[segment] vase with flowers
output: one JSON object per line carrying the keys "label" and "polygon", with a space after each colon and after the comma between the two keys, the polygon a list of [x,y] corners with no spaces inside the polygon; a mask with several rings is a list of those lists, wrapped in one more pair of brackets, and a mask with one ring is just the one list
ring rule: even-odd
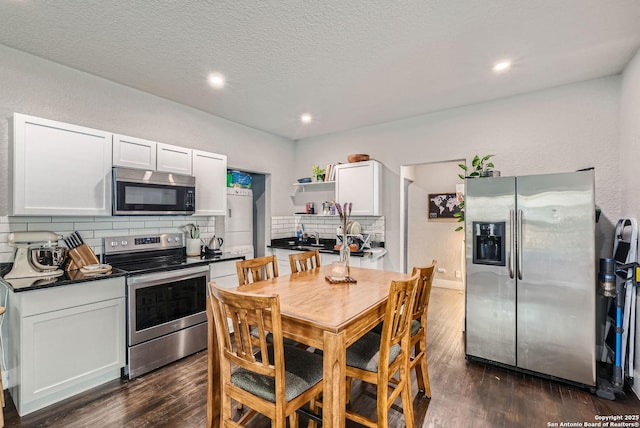
{"label": "vase with flowers", "polygon": [[342,244],[340,248],[340,262],[344,263],[346,268],[346,273],[348,277],[350,274],[350,267],[349,265],[350,251],[347,232],[348,221],[351,214],[352,208],[352,203],[345,203],[342,207],[338,202],[335,205],[341,221],[342,225],[342,233],[343,235]]}

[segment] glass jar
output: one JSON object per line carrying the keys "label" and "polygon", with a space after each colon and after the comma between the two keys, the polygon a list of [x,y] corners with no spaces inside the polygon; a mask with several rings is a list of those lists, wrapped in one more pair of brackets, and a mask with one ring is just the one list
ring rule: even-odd
{"label": "glass jar", "polygon": [[348,238],[346,234],[343,234],[343,238],[342,243],[339,254],[340,256],[340,261],[345,264],[346,268],[346,275],[350,277],[350,266],[349,262],[350,254],[350,250],[348,242]]}

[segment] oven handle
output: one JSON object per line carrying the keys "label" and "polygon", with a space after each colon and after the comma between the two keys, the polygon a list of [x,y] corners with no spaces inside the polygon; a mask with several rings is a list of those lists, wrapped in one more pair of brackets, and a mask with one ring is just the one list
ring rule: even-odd
{"label": "oven handle", "polygon": [[206,273],[207,283],[209,279],[209,265],[201,265],[192,267],[178,269],[174,270],[129,276],[126,284],[134,286],[142,284],[148,285],[163,284],[169,282],[177,281],[191,278],[201,276]]}

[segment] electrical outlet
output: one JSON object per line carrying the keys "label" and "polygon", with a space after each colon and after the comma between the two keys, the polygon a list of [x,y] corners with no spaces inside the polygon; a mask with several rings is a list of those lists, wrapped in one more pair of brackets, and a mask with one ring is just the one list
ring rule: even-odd
{"label": "electrical outlet", "polygon": [[444,268],[438,268],[437,271],[439,273],[445,274],[446,273],[446,269]]}
{"label": "electrical outlet", "polygon": [[455,272],[455,277],[457,278],[461,278],[461,271],[457,270]]}

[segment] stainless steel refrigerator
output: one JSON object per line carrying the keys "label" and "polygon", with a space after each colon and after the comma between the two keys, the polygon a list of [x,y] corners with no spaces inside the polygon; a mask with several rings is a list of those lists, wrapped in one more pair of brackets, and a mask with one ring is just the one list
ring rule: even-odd
{"label": "stainless steel refrigerator", "polygon": [[595,327],[595,223],[594,170],[576,172],[518,177],[472,178],[465,181],[466,283],[466,306],[465,331],[467,356],[498,363],[591,386],[596,384]]}

